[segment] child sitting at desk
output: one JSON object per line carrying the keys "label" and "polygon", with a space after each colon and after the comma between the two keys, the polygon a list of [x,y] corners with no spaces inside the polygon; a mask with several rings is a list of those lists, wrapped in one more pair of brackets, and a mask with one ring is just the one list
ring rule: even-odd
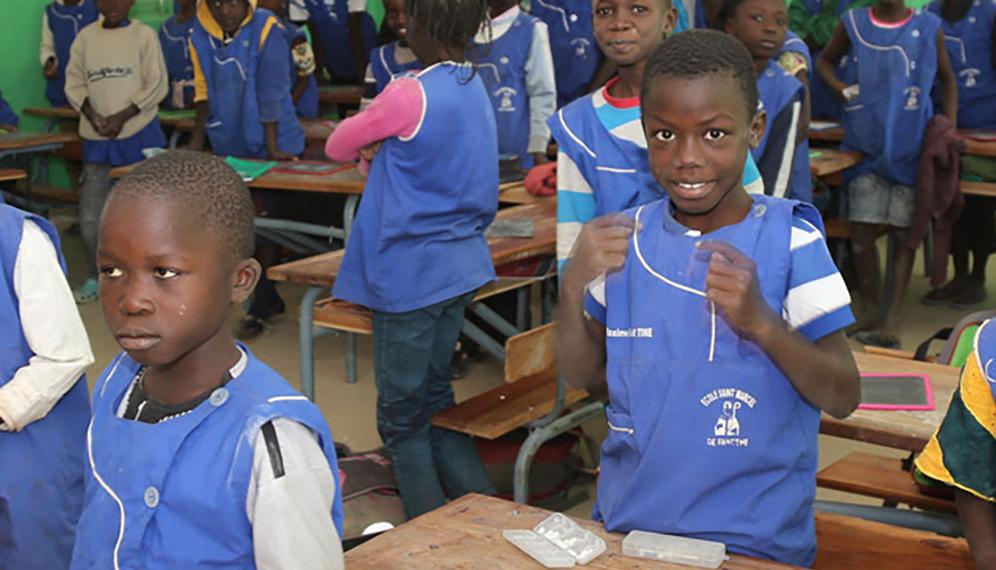
{"label": "child sitting at desk", "polygon": [[207,568],[342,569],[341,538],[343,518],[333,438],[319,409],[233,338],[228,323],[232,308],[247,300],[260,274],[260,264],[252,258],[254,238],[252,199],[240,177],[220,159],[203,153],[176,151],[145,161],[115,185],[101,218],[99,258],[102,313],[112,335],[124,351],[107,368],[94,387],[94,413],[86,437],[87,469],[85,498],[73,555],[72,569],[142,568],[151,569]]}
{"label": "child sitting at desk", "polygon": [[63,107],[70,106],[64,91],[66,67],[69,61],[71,46],[81,30],[98,19],[96,0],[54,0],[45,9],[42,19],[41,36],[39,47],[41,64],[46,81],[45,96],[53,107]]}
{"label": "child sitting at desk", "polygon": [[326,153],[336,162],[364,158],[361,167],[371,170],[333,290],[333,296],[372,308],[378,431],[390,455],[406,515],[411,518],[444,505],[447,491],[452,498],[470,492],[495,493],[470,437],[429,425],[432,414],[454,405],[450,362],[468,303],[480,287],[496,278],[484,232],[495,216],[498,203],[498,139],[487,90],[466,55],[472,37],[487,17],[484,3],[461,0],[408,0],[406,7],[410,48],[427,67],[420,73],[395,79],[362,113],[343,121],[327,140]]}
{"label": "child sitting at desk", "polygon": [[388,30],[395,36],[396,40],[376,48],[370,53],[370,61],[365,72],[363,98],[361,102],[361,109],[366,108],[375,96],[379,94],[394,77],[406,72],[421,69],[422,65],[408,45],[406,37],[407,29],[407,20],[405,14],[405,0],[385,0],[384,4],[385,12],[384,23]]}
{"label": "child sitting at desk", "polygon": [[602,447],[595,515],[609,531],[645,530],[719,541],[735,552],[806,566],[813,562],[816,550],[813,506],[820,411],[844,418],[859,404],[858,372],[842,329],[852,322],[847,289],[827,250],[819,214],[810,204],[747,193],[741,183],[744,159],[764,134],[765,113],[759,109],[756,73],[750,53],[734,37],[710,30],[691,30],[666,39],[647,62],[641,98],[651,171],[668,196],[664,199],[588,222],[577,240],[575,256],[564,272],[558,330],[558,365],[566,380],[576,387],[608,386],[608,436]]}
{"label": "child sitting at desk", "polygon": [[[861,343],[898,349],[901,310],[912,270],[915,250],[902,244],[912,223],[915,200],[914,188],[927,126],[935,111],[929,94],[937,80],[940,84],[942,113],[957,125],[958,91],[956,81],[944,44],[944,35],[939,19],[934,14],[908,9],[902,0],[878,0],[874,7],[852,9],[845,14],[817,63],[817,71],[844,104],[844,138],[841,148],[860,152],[865,156],[860,164],[845,171],[844,178],[848,193],[848,217],[852,229],[851,240],[861,302],[858,322],[850,330]],[[895,239],[893,288],[887,294],[889,304],[881,315],[878,295],[880,271],[875,243],[882,225],[888,226]],[[847,54],[855,66],[856,85],[848,85],[835,75],[834,65]]]}
{"label": "child sitting at desk", "polygon": [[95,301],[98,293],[95,264],[98,219],[111,184],[109,173],[111,168],[135,163],[144,159],[143,149],[166,147],[166,140],[157,116],[160,102],[167,96],[169,89],[166,67],[156,32],[144,24],[127,19],[135,0],[99,0],[98,5],[102,18],[82,30],[72,45],[66,72],[65,94],[71,106],[80,112],[79,133],[83,141],[83,177],[80,185],[79,226],[86,249],[88,279],[74,292],[78,303]]}
{"label": "child sitting at desk", "polygon": [[0,472],[0,567],[39,570],[67,567],[72,553],[75,526],[82,506],[85,432],[90,413],[86,379],[81,375],[93,361],[87,335],[67,282],[56,229],[46,220],[0,203],[0,399],[0,452],[4,465]]}
{"label": "child sitting at desk", "polygon": [[516,0],[488,0],[490,24],[483,27],[474,39],[471,58],[490,96],[499,139],[499,158],[527,170],[535,164],[547,162],[546,153],[550,137],[550,130],[546,122],[557,109],[555,74],[546,24],[520,9]]}
{"label": "child sitting at desk", "polygon": [[194,74],[190,56],[189,45],[190,35],[195,21],[197,0],[179,0],[176,5],[177,13],[160,25],[159,38],[167,69],[170,88],[170,94],[164,102],[164,107],[171,109],[185,109],[193,107],[194,85]]}

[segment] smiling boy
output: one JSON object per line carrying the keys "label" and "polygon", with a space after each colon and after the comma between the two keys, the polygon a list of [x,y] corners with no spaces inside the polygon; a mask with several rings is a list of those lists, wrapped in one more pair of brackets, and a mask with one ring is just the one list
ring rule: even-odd
{"label": "smiling boy", "polygon": [[602,447],[595,516],[611,531],[647,530],[725,542],[731,551],[802,565],[811,564],[816,554],[813,505],[820,410],[842,418],[856,407],[859,395],[858,374],[842,330],[852,321],[847,290],[828,253],[817,210],[803,203],[747,193],[740,180],[748,148],[757,144],[765,125],[765,114],[757,111],[758,94],[751,55],[736,39],[714,31],[694,30],[675,35],[657,48],[647,63],[641,97],[650,168],[667,198],[591,221],[581,230],[574,257],[564,273],[558,341],[560,371],[575,387],[607,387],[609,434]]}

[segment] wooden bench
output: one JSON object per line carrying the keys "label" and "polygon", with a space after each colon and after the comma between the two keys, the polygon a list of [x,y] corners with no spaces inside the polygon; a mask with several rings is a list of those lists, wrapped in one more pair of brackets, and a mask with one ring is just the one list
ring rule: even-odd
{"label": "wooden bench", "polygon": [[32,183],[27,190],[18,193],[28,199],[36,199],[49,202],[54,202],[66,204],[79,204],[79,193],[71,189],[65,189],[44,184]]}
{"label": "wooden bench", "polygon": [[14,182],[20,180],[26,179],[27,175],[25,171],[19,169],[9,168],[2,168],[0,171],[0,182]]}
{"label": "wooden bench", "polygon": [[955,513],[956,509],[953,501],[923,493],[913,480],[911,474],[903,468],[901,459],[888,458],[861,452],[853,452],[817,473],[817,483],[820,487],[883,499],[888,503],[900,503],[927,510],[951,513]]}
{"label": "wooden bench", "polygon": [[976,566],[966,541],[921,531],[835,514],[818,512],[816,516],[817,556],[813,566],[813,570],[902,570],[917,569],[974,570]]}
{"label": "wooden bench", "polygon": [[996,183],[992,182],[986,182],[963,180],[961,182],[961,186],[963,194],[977,196],[996,197]]}

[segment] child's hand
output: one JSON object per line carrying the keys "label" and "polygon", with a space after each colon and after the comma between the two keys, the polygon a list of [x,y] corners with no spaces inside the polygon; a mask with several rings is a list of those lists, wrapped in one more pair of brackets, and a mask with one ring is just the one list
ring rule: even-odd
{"label": "child's hand", "polygon": [[46,61],[43,68],[43,74],[45,78],[52,79],[56,79],[58,76],[58,68],[57,63],[55,58],[50,56]]}
{"label": "child's hand", "polygon": [[109,139],[116,139],[122,130],[125,123],[129,117],[127,117],[121,113],[116,113],[105,118],[104,130],[100,133]]}
{"label": "child's hand", "polygon": [[362,159],[368,162],[372,162],[373,158],[380,149],[382,145],[382,141],[378,141],[360,149],[359,154]]}
{"label": "child's hand", "polygon": [[284,152],[278,149],[267,150],[268,159],[275,161],[296,161],[297,157],[289,153]]}
{"label": "child's hand", "polygon": [[107,119],[95,111],[90,110],[85,113],[87,119],[100,136],[107,136]]}
{"label": "child's hand", "polygon": [[761,294],[754,262],[740,251],[726,242],[711,240],[697,243],[698,250],[711,253],[706,281],[706,295],[722,312],[728,324],[740,334],[754,341],[764,338],[781,323],[780,317],[767,305]]}
{"label": "child's hand", "polygon": [[603,273],[617,271],[623,267],[626,258],[628,243],[635,226],[635,220],[619,212],[593,219],[584,225],[574,245],[574,251],[567,269],[571,279],[579,283],[587,284]]}

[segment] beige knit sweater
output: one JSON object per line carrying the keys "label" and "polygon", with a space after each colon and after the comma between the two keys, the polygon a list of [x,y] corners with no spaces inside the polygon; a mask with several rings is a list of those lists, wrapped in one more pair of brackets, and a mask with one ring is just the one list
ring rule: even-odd
{"label": "beige knit sweater", "polygon": [[[121,111],[133,103],[141,112],[126,122],[117,139],[124,139],[137,133],[156,117],[159,103],[165,98],[169,89],[165,64],[156,32],[138,21],[131,21],[127,26],[114,29],[103,29],[101,19],[81,30],[72,45],[66,72],[65,93],[71,105],[79,111],[87,98],[95,112],[107,116]],[[82,138],[90,140],[104,140],[85,117],[81,117],[79,133]]]}

